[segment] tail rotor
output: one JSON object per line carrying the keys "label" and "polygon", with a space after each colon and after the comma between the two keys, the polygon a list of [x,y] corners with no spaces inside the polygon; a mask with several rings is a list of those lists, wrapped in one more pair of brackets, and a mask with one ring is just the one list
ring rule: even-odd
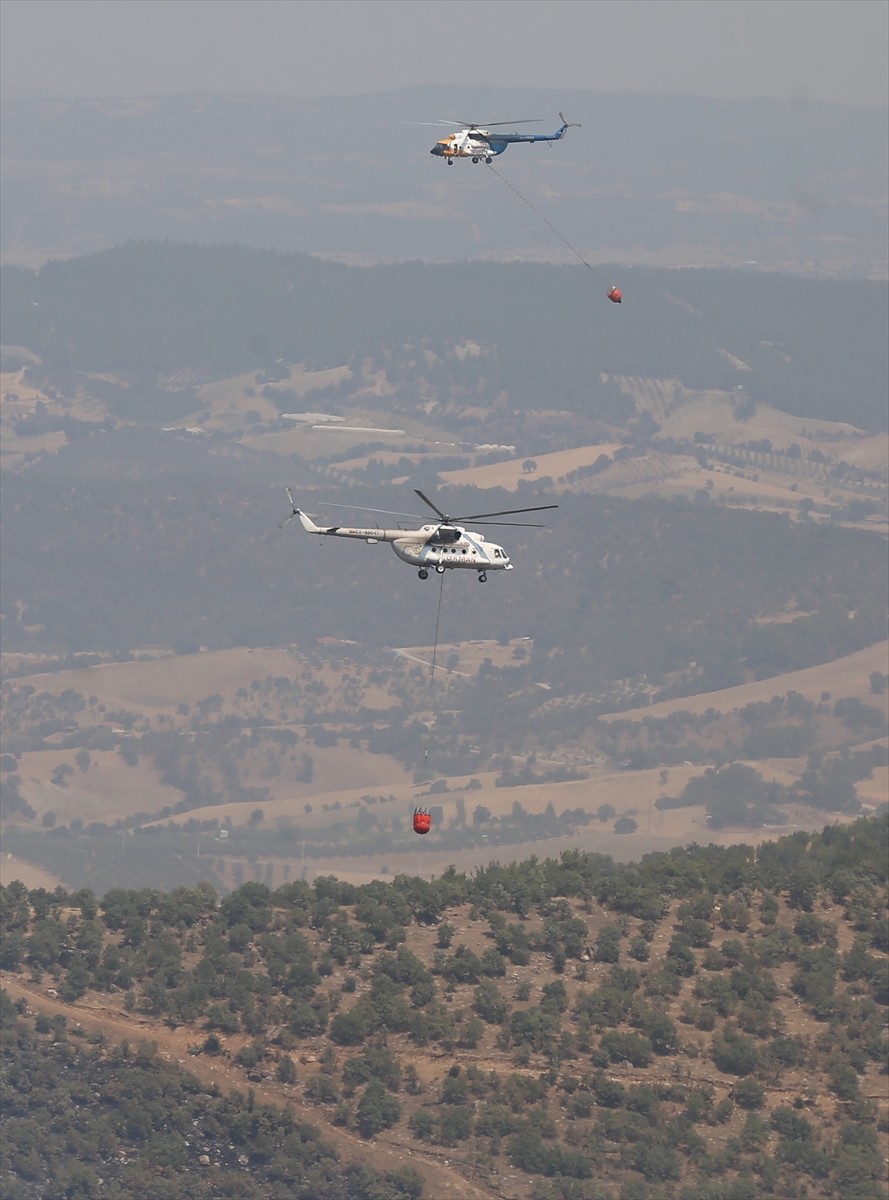
{"label": "tail rotor", "polygon": [[285,489],[291,506],[291,511],[290,515],[280,522],[278,528],[282,529],[295,517],[299,516],[299,511],[296,506],[289,487]]}

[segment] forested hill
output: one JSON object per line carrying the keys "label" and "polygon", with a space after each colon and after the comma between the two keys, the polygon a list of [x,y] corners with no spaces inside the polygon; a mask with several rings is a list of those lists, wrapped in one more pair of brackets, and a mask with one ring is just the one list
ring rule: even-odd
{"label": "forested hill", "polygon": [[687,387],[732,389],[800,416],[845,421],[867,430],[886,429],[889,380],[884,334],[889,320],[886,288],[882,283],[818,280],[730,271],[621,269],[618,277],[626,298],[621,308],[607,304],[601,279],[584,268],[510,263],[405,264],[355,268],[302,255],[224,246],[129,243],[94,255],[48,263],[39,272],[8,266],[2,272],[5,344],[29,348],[51,370],[170,372],[189,369],[216,378],[295,362],[318,369],[373,358],[397,370],[406,346],[444,353],[456,344],[475,343],[484,356],[466,364],[467,382],[484,374],[487,389],[507,393],[514,407],[581,409],[600,373],[678,379]]}
{"label": "forested hill", "polygon": [[4,1198],[106,1197],[110,1200],[255,1200],[420,1200],[877,1200],[886,1187],[887,828],[885,816],[759,846],[689,846],[620,866],[604,855],[565,851],[560,858],[483,867],[470,876],[451,867],[432,881],[405,875],[357,886],[326,876],[279,887],[250,881],[221,899],[207,882],[175,889],[45,890],[14,881],[0,890],[4,1094],[0,1183]]}

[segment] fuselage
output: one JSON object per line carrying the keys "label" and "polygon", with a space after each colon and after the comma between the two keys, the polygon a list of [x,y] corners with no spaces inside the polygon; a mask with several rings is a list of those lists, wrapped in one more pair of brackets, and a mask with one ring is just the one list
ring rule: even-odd
{"label": "fuselage", "polygon": [[[439,140],[429,151],[432,155],[450,160],[454,158],[470,158],[474,161],[489,160],[503,153],[510,143],[504,138],[482,138],[475,136],[469,131],[462,131]],[[483,131],[472,131],[479,134]]]}
{"label": "fuselage", "polygon": [[404,532],[392,542],[393,550],[400,559],[419,568],[469,569],[484,572],[492,570],[507,570],[513,569],[508,556],[502,547],[486,540],[484,536],[467,530],[459,530],[459,536],[452,540],[439,539],[429,540],[436,530],[436,526],[427,526],[416,533]]}
{"label": "fuselage", "polygon": [[294,515],[298,516],[304,529],[317,535],[350,538],[371,543],[388,542],[401,560],[416,567],[421,571],[459,569],[475,570],[481,575],[491,570],[511,570],[512,565],[503,547],[489,541],[481,534],[450,524],[428,524],[415,530],[338,526],[322,527],[317,525],[301,510],[295,509]]}
{"label": "fuselage", "polygon": [[469,158],[474,162],[484,161],[491,162],[493,158],[503,153],[511,143],[551,142],[561,140],[570,126],[562,117],[562,126],[552,134],[492,133],[485,129],[476,127],[468,128],[450,134],[436,142],[430,151],[432,155],[443,158],[450,163],[456,158]]}

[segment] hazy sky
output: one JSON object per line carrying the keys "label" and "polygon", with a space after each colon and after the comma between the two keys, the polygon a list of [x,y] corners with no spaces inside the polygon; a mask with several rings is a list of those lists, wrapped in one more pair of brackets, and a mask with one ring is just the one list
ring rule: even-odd
{"label": "hazy sky", "polygon": [[204,91],[261,91],[300,97],[376,92],[420,84],[546,88],[696,94],[733,98],[778,96],[874,105],[889,104],[889,4],[884,0],[2,0],[0,7],[0,80],[5,96],[106,96]]}

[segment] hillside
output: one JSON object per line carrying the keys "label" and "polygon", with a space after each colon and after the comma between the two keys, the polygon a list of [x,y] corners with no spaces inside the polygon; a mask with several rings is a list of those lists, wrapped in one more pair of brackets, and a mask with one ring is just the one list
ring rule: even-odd
{"label": "hillside", "polygon": [[[173,891],[47,892],[13,883],[2,889],[5,1092],[3,1195],[27,1196],[28,1180],[60,1178],[59,1137],[78,1138],[85,1187],[100,1173],[118,1187],[134,1172],[133,1159],[164,1163],[171,1196],[217,1196],[222,1163],[255,1187],[274,1177],[289,1180],[281,1197],[318,1195],[307,1173],[332,1152],[304,1156],[314,1130],[286,1139],[295,1122],[311,1121],[343,1158],[392,1175],[389,1192],[347,1191],[344,1196],[506,1197],[510,1200],[737,1198],[834,1197],[870,1200],[884,1187],[889,1113],[886,1100],[886,816],[766,845],[677,849],[622,868],[604,856],[565,852],[560,859],[486,868],[467,876],[450,869],[432,883],[407,876],[358,888],[328,878],[278,889],[247,883],[220,902],[207,885]],[[47,1085],[57,1088],[56,1118],[37,1144],[33,1135]],[[230,1091],[228,1148],[210,1106]],[[104,1125],[85,1128],[73,1105],[102,1105]],[[79,1063],[76,1096],[58,1069]],[[186,1095],[197,1119],[182,1123]],[[160,1086],[169,1104],[150,1102]]]}
{"label": "hillside", "polygon": [[[0,418],[2,481],[0,855],[3,1091],[0,1184],[4,1200],[445,1200],[873,1200],[887,1186],[887,787],[889,783],[888,506],[884,113],[837,106],[540,94],[539,101],[585,124],[550,153],[509,156],[506,169],[535,214],[484,167],[437,171],[422,133],[379,137],[425,106],[453,112],[453,98],[433,88],[312,104],[242,96],[4,105]],[[292,517],[285,489],[322,524],[418,525],[443,512],[507,547],[514,571],[418,576],[383,545],[309,536]],[[568,231],[594,267],[567,261],[544,212]],[[487,89],[474,98],[493,117],[511,98]],[[429,836],[413,833],[416,808],[429,810]]]}
{"label": "hillside", "polygon": [[[619,423],[631,414],[615,383],[606,386],[601,375],[677,380],[686,388],[734,391],[739,408],[764,403],[806,418],[841,420],[869,431],[886,430],[887,364],[880,337],[887,320],[887,289],[880,283],[770,275],[766,280],[737,271],[625,269],[620,277],[626,303],[615,309],[583,266],[538,266],[526,262],[382,265],[359,270],[313,257],[233,247],[131,242],[100,253],[45,265],[39,272],[3,267],[4,341],[32,353],[68,392],[76,373],[93,372],[93,392],[118,419],[156,412],[160,424],[175,424],[197,408],[196,386],[225,377],[263,371],[265,383],[281,382],[293,365],[316,372],[349,366],[351,379],[317,378],[324,409],[358,391],[377,414],[411,394],[414,414],[435,414],[446,432],[450,415],[466,407],[502,409],[505,390],[517,415],[552,408]],[[290,412],[298,396],[278,393]]]}
{"label": "hillside", "polygon": [[[5,848],[18,859],[40,866],[70,886],[180,885],[207,878],[226,890],[253,876],[272,885],[329,872],[358,880],[405,872],[440,873],[453,860],[482,865],[499,846],[530,854],[534,843],[605,850],[620,859],[706,837],[728,843],[743,829],[757,842],[776,827],[818,828],[826,811],[845,819],[881,801],[887,766],[887,647],[885,641],[822,665],[695,695],[673,681],[619,680],[597,692],[576,692],[578,678],[544,638],[524,638],[440,644],[436,679],[430,679],[431,646],[372,652],[352,641],[176,654],[156,648],[119,663],[85,655],[66,660],[6,654],[3,696],[4,754],[0,758]],[[410,814],[417,802],[435,805],[435,835],[419,847],[410,830]],[[796,621],[763,624],[792,633]],[[665,693],[674,698],[634,707]]]}
{"label": "hillside", "polygon": [[[670,326],[702,386],[628,369],[646,349],[637,326],[618,374],[577,363],[578,340],[552,379],[552,347],[515,361],[515,333],[495,351],[469,338],[403,346],[394,323],[379,326],[384,340],[342,366],[281,363],[222,378],[209,369],[218,341],[169,342],[165,323],[146,363],[208,362],[182,371],[105,371],[119,312],[147,303],[163,323],[172,280],[190,271],[191,299],[205,306],[219,276],[242,266],[226,354],[243,357],[242,305],[294,269],[299,287],[330,286],[317,305],[343,303],[354,280],[374,314],[394,278],[279,255],[130,246],[27,278],[63,326],[29,325],[51,364],[26,347],[6,348],[3,390],[3,835],[18,860],[72,886],[160,885],[193,885],[208,874],[222,891],[257,875],[275,886],[306,870],[364,880],[392,872],[439,873],[454,859],[482,865],[495,847],[603,848],[620,858],[702,837],[730,840],[740,829],[815,828],[829,811],[845,820],[880,798],[885,746],[886,438],[854,427],[831,382],[827,418],[809,415],[813,372],[830,352],[834,381],[876,361],[866,285],[850,287],[847,300],[866,354],[833,317],[839,294],[824,285],[790,280],[781,315],[768,297],[755,311],[804,334],[790,397],[805,417],[714,384],[727,371],[780,393],[785,360],[743,334],[756,370],[742,371],[718,350],[753,302],[743,277],[650,272]],[[317,543],[292,524],[280,532],[284,482],[322,519],[376,509],[417,511],[416,486],[459,513],[558,502],[548,529],[502,531],[517,569],[479,588],[461,574],[445,580],[435,687],[429,677],[437,598],[382,547]],[[73,341],[94,369],[74,369],[58,334],[75,312],[71,291],[91,279],[110,325],[85,321]],[[418,800],[441,807],[434,846],[420,866],[405,821]],[[753,770],[727,803],[693,781],[731,762]],[[486,268],[481,277],[493,298],[516,277],[514,268]],[[697,314],[675,303],[681,291],[710,312],[704,342]],[[528,277],[554,288],[573,273],[550,267]],[[414,282],[439,280],[436,269],[415,267]],[[612,828],[623,817],[636,825],[631,837]],[[335,348],[352,336],[331,322]],[[269,344],[246,349],[268,364]],[[675,366],[660,342],[659,370]]]}

